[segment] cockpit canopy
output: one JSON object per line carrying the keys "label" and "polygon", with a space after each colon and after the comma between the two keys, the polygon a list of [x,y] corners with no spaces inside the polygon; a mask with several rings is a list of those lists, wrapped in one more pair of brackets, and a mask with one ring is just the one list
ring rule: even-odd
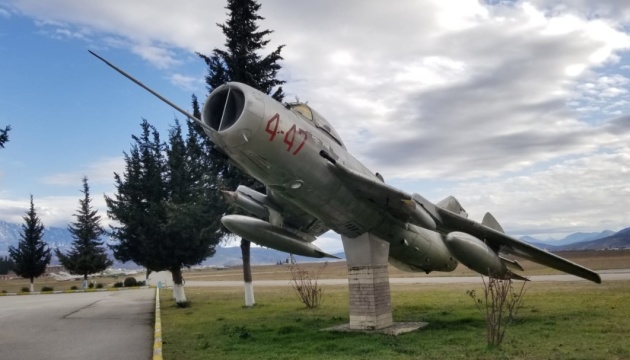
{"label": "cockpit canopy", "polygon": [[313,125],[335,141],[343,148],[346,149],[341,139],[341,138],[327,120],[322,116],[305,103],[296,102],[287,104],[288,109],[292,110],[304,118],[313,123]]}

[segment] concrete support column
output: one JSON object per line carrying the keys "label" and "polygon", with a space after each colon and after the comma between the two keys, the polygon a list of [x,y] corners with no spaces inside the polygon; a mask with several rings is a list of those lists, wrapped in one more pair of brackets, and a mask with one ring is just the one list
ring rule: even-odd
{"label": "concrete support column", "polygon": [[387,328],[393,324],[391,309],[391,302],[388,269],[389,243],[371,234],[367,233],[355,238],[348,238],[342,235],[342,239],[348,267],[350,322],[348,327],[352,330],[373,330]]}

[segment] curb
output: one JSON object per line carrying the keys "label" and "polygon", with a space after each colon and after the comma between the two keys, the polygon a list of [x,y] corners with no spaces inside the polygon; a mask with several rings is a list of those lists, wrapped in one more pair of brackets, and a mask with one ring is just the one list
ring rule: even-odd
{"label": "curb", "polygon": [[85,289],[69,290],[63,290],[47,291],[43,292],[39,291],[32,292],[6,293],[0,293],[0,297],[5,296],[18,296],[41,295],[57,294],[66,293],[86,293],[95,292],[118,291],[124,291],[131,290],[146,289],[153,288],[153,286],[145,285],[147,286],[133,287],[113,288],[91,289],[83,290]]}
{"label": "curb", "polygon": [[159,288],[156,288],[155,315],[155,324],[154,337],[153,356],[152,360],[163,360],[162,353],[162,347],[161,324],[160,300],[159,293]]}

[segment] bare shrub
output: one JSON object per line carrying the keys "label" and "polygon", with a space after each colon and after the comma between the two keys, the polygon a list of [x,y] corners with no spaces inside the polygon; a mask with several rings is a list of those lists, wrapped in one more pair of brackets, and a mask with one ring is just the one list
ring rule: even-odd
{"label": "bare shrub", "polygon": [[486,278],[482,276],[483,286],[483,297],[478,297],[475,290],[469,290],[465,292],[473,299],[479,311],[485,316],[486,324],[486,336],[488,347],[500,347],[508,326],[512,323],[516,316],[518,311],[522,307],[525,290],[525,280],[520,287],[515,287],[511,279]]}
{"label": "bare shrub", "polygon": [[312,272],[303,269],[293,260],[289,266],[291,273],[291,279],[292,285],[300,301],[309,308],[316,308],[323,302],[323,290],[318,284],[318,279],[322,272],[327,266],[327,262],[316,270]]}

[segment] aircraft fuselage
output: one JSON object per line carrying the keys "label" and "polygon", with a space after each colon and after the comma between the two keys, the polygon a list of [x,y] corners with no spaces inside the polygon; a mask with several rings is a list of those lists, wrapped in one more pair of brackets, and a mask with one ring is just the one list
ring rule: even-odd
{"label": "aircraft fuselage", "polygon": [[274,198],[293,204],[320,220],[329,228],[340,234],[352,238],[369,231],[390,243],[390,256],[394,265],[415,271],[452,271],[457,265],[443,242],[441,234],[399,220],[369,204],[364,199],[359,198],[332,173],[329,162],[322,157],[322,152],[344,166],[376,181],[382,181],[349,153],[328,122],[310,108],[289,109],[266,95],[248,86],[238,83],[229,83],[214,90],[206,102],[202,114],[202,121],[215,131],[206,130],[209,137],[238,167],[267,186],[268,192],[272,192]]}

